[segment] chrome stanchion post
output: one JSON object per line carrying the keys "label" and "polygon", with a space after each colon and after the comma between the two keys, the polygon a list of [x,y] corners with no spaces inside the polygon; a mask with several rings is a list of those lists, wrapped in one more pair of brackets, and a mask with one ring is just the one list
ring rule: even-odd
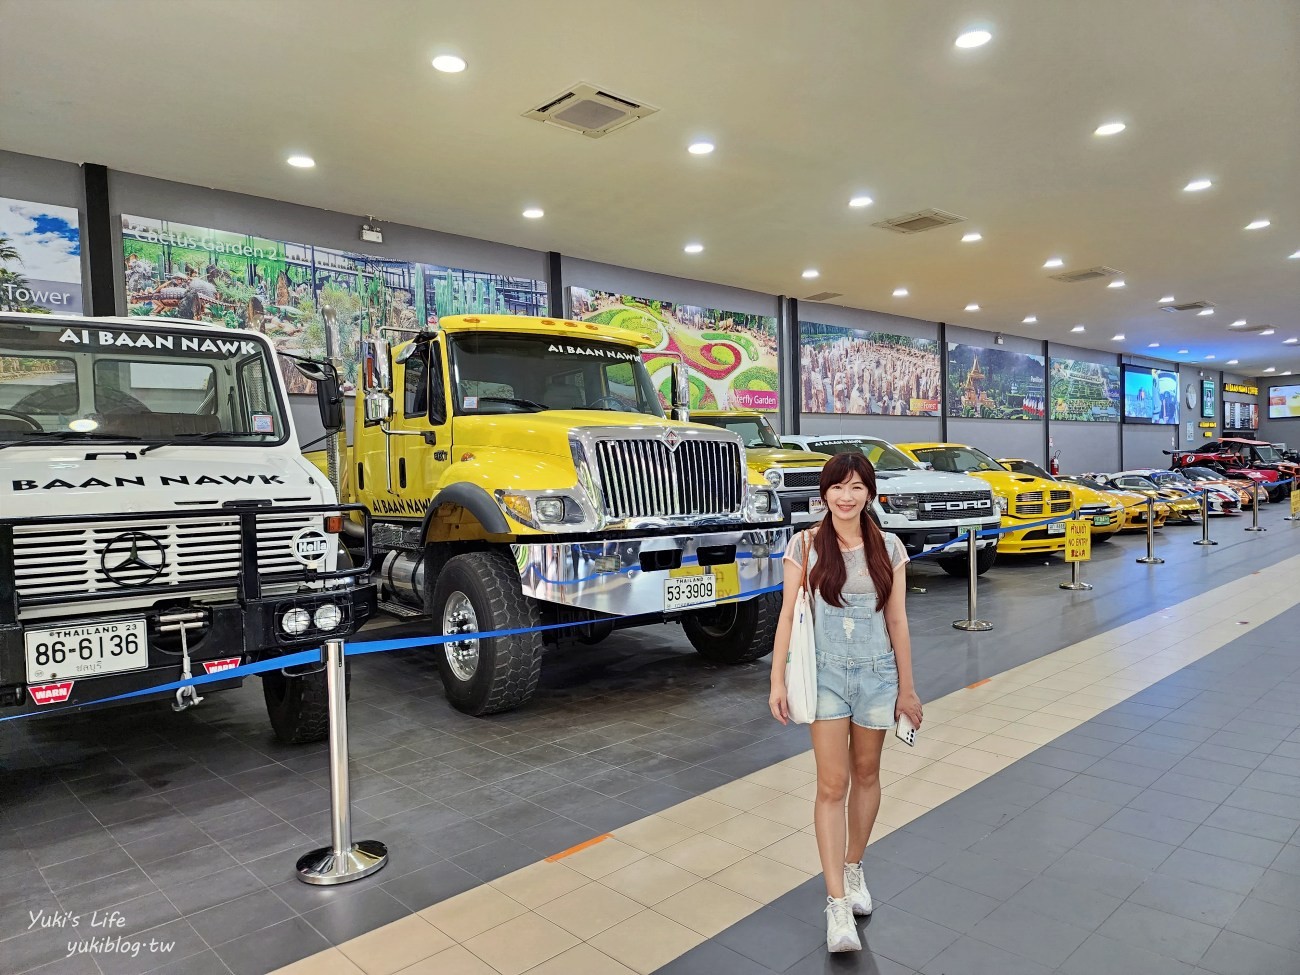
{"label": "chrome stanchion post", "polygon": [[967,532],[968,566],[968,615],[966,619],[953,621],[953,627],[965,631],[987,631],[992,629],[992,623],[976,617],[977,603],[977,566],[976,529],[972,528]]}
{"label": "chrome stanchion post", "polygon": [[1154,497],[1148,496],[1146,500],[1146,521],[1147,555],[1135,560],[1141,564],[1163,564],[1165,560],[1154,555]]}
{"label": "chrome stanchion post", "polygon": [[1203,530],[1202,539],[1195,541],[1193,544],[1201,546],[1211,546],[1219,544],[1216,541],[1210,540],[1208,527],[1209,523],[1209,496],[1208,491],[1202,491],[1201,495],[1202,509],[1201,513]]}
{"label": "chrome stanchion post", "polygon": [[[1071,581],[1068,583],[1063,583],[1059,584],[1059,589],[1075,591],[1090,590],[1094,588],[1090,585],[1081,581],[1081,567],[1082,563],[1078,561],[1071,562]],[[1078,521],[1078,510],[1076,509],[1072,516],[1072,521]]]}
{"label": "chrome stanchion post", "polygon": [[1252,525],[1243,530],[1254,532],[1266,531],[1267,528],[1260,526],[1258,520],[1260,500],[1259,495],[1259,483],[1253,481]]}
{"label": "chrome stanchion post", "polygon": [[336,885],[362,878],[379,870],[387,863],[388,853],[384,844],[374,840],[351,841],[350,797],[344,642],[340,639],[329,639],[324,645],[326,659],[329,708],[329,745],[330,753],[332,846],[311,851],[298,860],[296,870],[299,881],[315,885]]}

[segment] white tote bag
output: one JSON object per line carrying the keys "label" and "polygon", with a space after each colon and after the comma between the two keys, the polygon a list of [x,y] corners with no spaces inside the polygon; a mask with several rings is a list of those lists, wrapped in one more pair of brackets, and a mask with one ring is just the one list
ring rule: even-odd
{"label": "white tote bag", "polygon": [[805,534],[802,539],[804,552],[801,583],[796,599],[786,664],[785,678],[790,719],[796,724],[810,724],[815,720],[817,700],[817,670],[814,640],[813,609],[807,586],[808,549],[811,543],[810,535]]}

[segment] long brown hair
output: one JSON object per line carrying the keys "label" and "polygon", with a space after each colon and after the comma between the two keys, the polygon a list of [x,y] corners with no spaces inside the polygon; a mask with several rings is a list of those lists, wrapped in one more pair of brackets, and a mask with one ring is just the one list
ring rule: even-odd
{"label": "long brown hair", "polygon": [[[870,515],[870,507],[877,494],[877,482],[873,466],[865,456],[855,451],[835,454],[821,472],[819,490],[824,502],[830,487],[847,481],[856,473],[867,487],[869,497],[860,515],[866,563],[877,595],[876,611],[882,611],[890,596],[894,580],[894,570],[883,534]],[[829,511],[815,531],[813,546],[817,559],[809,574],[809,584],[829,606],[843,607],[842,591],[847,579],[847,567],[834,529],[830,523],[833,516]]]}

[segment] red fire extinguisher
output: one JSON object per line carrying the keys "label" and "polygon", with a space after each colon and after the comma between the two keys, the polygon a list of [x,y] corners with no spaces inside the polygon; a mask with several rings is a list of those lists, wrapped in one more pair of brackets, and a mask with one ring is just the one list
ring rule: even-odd
{"label": "red fire extinguisher", "polygon": [[1060,475],[1060,464],[1059,460],[1060,452],[1058,449],[1052,456],[1050,460],[1050,473],[1054,476]]}

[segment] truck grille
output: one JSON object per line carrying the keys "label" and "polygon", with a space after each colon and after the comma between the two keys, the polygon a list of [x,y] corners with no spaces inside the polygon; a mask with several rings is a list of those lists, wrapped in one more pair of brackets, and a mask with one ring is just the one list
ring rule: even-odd
{"label": "truck grille", "polygon": [[1049,505],[1051,514],[1062,514],[1071,510],[1072,496],[1069,490],[1051,490],[1045,502],[1043,491],[1022,492],[1015,497],[1015,513],[1021,515],[1041,515],[1047,512]]}
{"label": "truck grille", "polygon": [[[211,582],[216,589],[236,586],[240,567],[239,518],[209,518],[189,520],[179,516],[176,523],[116,521],[94,526],[14,527],[15,581],[20,598],[27,597],[112,593],[129,599],[135,586],[148,586],[150,599],[158,598],[158,587]],[[320,524],[320,517],[308,514],[260,515],[258,519],[258,568],[264,575],[301,569],[291,553],[291,539],[301,527]],[[145,566],[111,567],[112,579],[104,567],[104,552],[115,539],[138,532],[148,561],[156,566],[159,547],[165,565],[160,574]],[[130,556],[130,541],[113,546],[112,558]]]}
{"label": "truck grille", "polygon": [[1059,514],[1067,512],[1071,510],[1072,498],[1072,493],[1067,490],[1052,490],[1049,496],[1052,514]]}
{"label": "truck grille", "polygon": [[674,451],[658,439],[609,439],[598,441],[595,446],[596,470],[605,511],[611,519],[729,514],[741,508],[744,494],[744,468],[739,447],[733,442],[698,439],[683,440]]}
{"label": "truck grille", "polygon": [[[978,492],[937,492],[922,495],[919,500],[918,521],[950,520],[957,518],[979,517],[992,513],[993,505],[990,495]],[[973,506],[971,502],[979,502],[978,506]],[[930,509],[929,505],[941,505]]]}
{"label": "truck grille", "polygon": [[821,469],[803,470],[787,470],[782,470],[783,478],[783,487],[790,488],[820,487]]}

